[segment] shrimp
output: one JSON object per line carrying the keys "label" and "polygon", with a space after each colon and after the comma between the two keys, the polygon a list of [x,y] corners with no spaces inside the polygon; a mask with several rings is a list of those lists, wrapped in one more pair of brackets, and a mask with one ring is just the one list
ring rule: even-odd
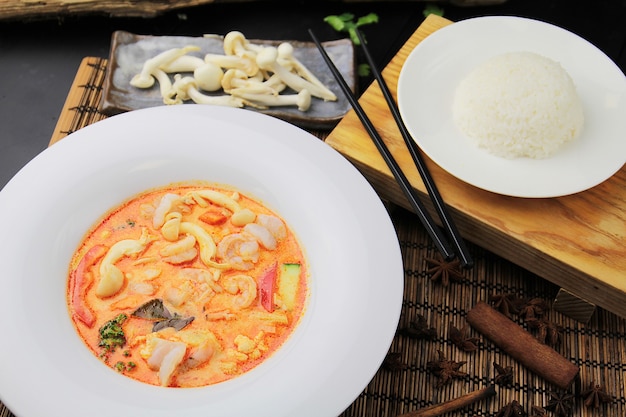
{"label": "shrimp", "polygon": [[258,243],[255,237],[246,233],[236,233],[225,236],[220,242],[217,247],[217,256],[233,268],[239,270],[249,270],[253,268],[255,263],[258,261],[260,248]]}
{"label": "shrimp", "polygon": [[256,218],[255,222],[246,224],[243,228],[243,231],[252,235],[253,235],[264,248],[270,250],[275,250],[279,241],[285,238],[287,234],[284,223],[278,218],[274,216],[263,214],[259,214]]}
{"label": "shrimp", "polygon": [[159,371],[159,377],[161,386],[168,386],[174,373],[183,360],[188,346],[182,342],[176,342],[159,338],[155,338],[154,348],[150,356],[147,360],[148,365],[151,369]]}
{"label": "shrimp", "polygon": [[257,297],[257,285],[255,280],[250,276],[242,274],[237,274],[224,277],[221,283],[225,291],[235,296],[233,299],[233,306],[238,309],[241,309],[249,307]]}
{"label": "shrimp", "polygon": [[272,250],[276,249],[277,246],[277,242],[275,238],[266,227],[260,225],[255,223],[249,223],[243,227],[244,232],[248,233],[254,236],[265,249]]}
{"label": "shrimp", "polygon": [[196,239],[193,235],[187,234],[185,237],[174,243],[169,244],[163,247],[159,252],[165,262],[173,264],[180,264],[192,260],[197,256],[198,252],[195,247]]}
{"label": "shrimp", "polygon": [[275,216],[264,214],[259,214],[256,219],[255,223],[265,227],[275,238],[279,241],[285,238],[287,234],[286,228],[282,220]]}
{"label": "shrimp", "polygon": [[172,193],[168,193],[162,197],[154,213],[153,222],[153,227],[156,229],[160,229],[164,224],[166,220],[166,216],[172,209],[175,204],[180,201],[180,196]]}

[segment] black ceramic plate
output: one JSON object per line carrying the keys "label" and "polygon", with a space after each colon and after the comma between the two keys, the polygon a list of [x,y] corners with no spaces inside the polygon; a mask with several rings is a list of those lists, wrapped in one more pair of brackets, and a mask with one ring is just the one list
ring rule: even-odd
{"label": "black ceramic plate", "polygon": [[[146,60],[166,50],[191,45],[199,46],[202,50],[191,54],[201,57],[208,53],[224,54],[222,38],[216,37],[152,36],[135,34],[123,31],[115,31],[112,38],[108,70],[104,81],[102,99],[99,110],[104,114],[113,115],[127,111],[164,105],[156,82],[151,89],[139,89],[130,85],[130,79],[139,72]],[[301,111],[296,108],[286,107],[276,107],[259,111],[307,128],[325,128],[333,125],[341,119],[351,107],[321,56],[314,43],[289,41],[294,47],[294,55],[305,65],[328,87],[337,95],[337,101],[325,101],[314,98],[308,111]],[[356,82],[353,44],[347,38],[323,43],[323,45],[350,86],[354,90]],[[249,40],[253,43],[277,45],[283,41]]]}

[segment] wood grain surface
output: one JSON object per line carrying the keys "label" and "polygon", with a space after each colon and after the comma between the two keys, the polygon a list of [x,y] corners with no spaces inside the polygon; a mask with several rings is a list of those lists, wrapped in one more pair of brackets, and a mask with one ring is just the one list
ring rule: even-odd
{"label": "wood grain surface", "polygon": [[[544,199],[526,199],[499,195],[476,188],[451,176],[425,157],[432,174],[462,233],[465,238],[493,252],[566,289],[581,298],[626,318],[626,172],[624,168],[607,181],[587,191],[564,197]],[[383,198],[409,209],[409,204],[354,112],[350,111],[325,141],[355,164]],[[414,187],[422,196],[426,196],[426,191],[392,117],[387,108],[380,89],[375,82],[361,96],[360,102]],[[415,46],[430,34],[453,22],[431,14],[416,31],[383,71],[383,75],[393,94],[396,94],[398,77],[404,62]],[[422,199],[435,217],[430,203],[426,197]]]}
{"label": "wood grain surface", "polygon": [[168,11],[186,7],[196,6],[214,2],[216,0],[179,0],[175,1],[165,0],[140,0],[136,1],[124,0],[49,0],[45,1],[33,0],[8,0],[0,2],[0,20],[5,20],[29,18],[43,18],[67,15],[88,14],[102,14],[115,17],[153,17]]}

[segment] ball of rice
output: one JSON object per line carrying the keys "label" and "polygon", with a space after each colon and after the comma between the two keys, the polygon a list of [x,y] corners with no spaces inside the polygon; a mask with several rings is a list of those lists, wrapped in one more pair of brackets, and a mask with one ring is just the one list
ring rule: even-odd
{"label": "ball of rice", "polygon": [[584,115],[581,102],[572,79],[560,64],[548,58],[532,52],[513,52],[496,56],[486,61],[474,69],[459,85],[456,90],[453,105],[453,119],[458,129],[474,141],[480,147],[495,155],[506,158],[528,157],[537,159],[552,156],[566,143],[577,137],[583,128]]}

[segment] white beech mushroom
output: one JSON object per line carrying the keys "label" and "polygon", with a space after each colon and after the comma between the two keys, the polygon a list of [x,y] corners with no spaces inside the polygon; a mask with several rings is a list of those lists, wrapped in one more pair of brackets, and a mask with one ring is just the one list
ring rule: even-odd
{"label": "white beech mushroom", "polygon": [[175,91],[173,90],[173,86],[168,74],[164,71],[160,69],[154,69],[152,75],[158,80],[160,94],[163,100],[163,104],[174,104],[173,99],[174,101]]}
{"label": "white beech mushroom", "polygon": [[160,66],[160,69],[168,73],[194,72],[192,71],[206,63],[203,59],[199,57],[190,55],[184,55],[177,58],[170,62]]}
{"label": "white beech mushroom", "polygon": [[179,74],[175,74],[175,81],[172,87],[176,95],[175,97],[176,105],[190,99],[198,104],[205,104],[226,106],[235,107],[243,107],[244,104],[242,99],[231,95],[225,95],[213,96],[201,93],[198,88],[196,81],[193,77],[183,77]]}
{"label": "white beech mushroom", "polygon": [[255,78],[248,77],[243,71],[235,69],[229,69],[224,74],[221,84],[223,90],[228,93],[238,92],[243,93],[278,95],[286,86],[280,79],[279,77],[272,75],[268,80],[260,81]]}
{"label": "white beech mushroom", "polygon": [[263,47],[263,46],[250,43],[240,31],[231,31],[225,35],[223,42],[223,47],[226,55],[233,55],[249,57],[254,57]]}
{"label": "white beech mushroom", "polygon": [[326,91],[326,94],[330,97],[334,96],[334,94],[300,61],[293,55],[294,48],[289,42],[283,42],[277,47],[278,55],[278,62],[285,66],[290,65],[292,66],[296,73],[310,82],[316,85],[321,89]]}
{"label": "white beech mushroom", "polygon": [[274,47],[267,47],[258,53],[256,60],[258,67],[278,75],[285,84],[298,92],[305,89],[309,91],[313,96],[321,98],[327,101],[334,101],[338,99],[334,94],[330,94],[325,90],[289,70],[277,62],[278,56],[278,50]]}
{"label": "white beech mushroom", "polygon": [[199,51],[201,47],[195,46],[186,46],[182,48],[173,48],[165,51],[145,61],[145,62],[140,73],[135,75],[131,80],[130,84],[138,88],[151,88],[155,80],[154,73],[155,71],[179,57],[187,54],[192,51]]}
{"label": "white beech mushroom", "polygon": [[258,94],[237,91],[240,89],[233,89],[231,94],[244,99],[246,104],[250,103],[251,104],[257,106],[275,107],[280,106],[296,106],[301,111],[305,111],[309,109],[311,104],[311,94],[306,88],[296,94],[280,95]]}
{"label": "white beech mushroom", "polygon": [[222,80],[224,73],[220,67],[210,62],[205,62],[204,64],[196,68],[193,72],[198,87],[203,90],[211,92],[216,91],[222,88]]}
{"label": "white beech mushroom", "polygon": [[[311,95],[327,101],[334,101],[338,98],[302,63],[293,56],[293,46],[285,41],[277,47],[254,44],[248,41],[241,32],[232,31],[223,36],[223,47],[225,55],[215,54],[207,54],[202,58],[187,53],[201,50],[199,46],[186,46],[182,48],[173,48],[158,54],[145,62],[141,71],[132,78],[131,85],[140,88],[151,88],[157,80],[164,105],[180,104],[191,99],[194,103],[242,107],[246,105],[262,109],[277,106],[297,106],[300,111],[306,111],[311,106]],[[299,94],[279,95],[289,86]],[[225,95],[209,95],[202,92],[214,92],[222,89]],[[193,72],[193,77],[184,75]]]}
{"label": "white beech mushroom", "polygon": [[253,76],[257,73],[259,69],[255,60],[245,57],[241,57],[232,55],[206,54],[204,58],[205,62],[210,62],[220,67],[225,69],[229,69],[233,68],[242,70],[249,76]]}

